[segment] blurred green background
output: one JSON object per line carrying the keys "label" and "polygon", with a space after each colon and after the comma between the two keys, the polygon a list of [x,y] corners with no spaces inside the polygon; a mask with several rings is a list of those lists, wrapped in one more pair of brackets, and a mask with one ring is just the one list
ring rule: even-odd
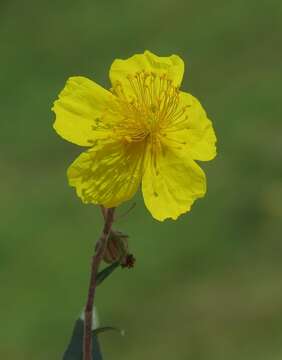
{"label": "blurred green background", "polygon": [[0,359],[48,360],[60,359],[71,334],[73,323],[83,306],[88,284],[90,256],[102,224],[99,212],[95,207],[82,205],[66,181],[66,168],[82,150],[58,137],[52,128],[53,116],[50,110],[53,101],[70,75],[85,75],[108,87],[108,70],[114,58],[124,58],[148,49],[160,55],[180,54],[187,64],[183,88],[199,98],[213,120],[218,137],[219,154],[215,161],[202,165],[207,173],[209,189],[206,197],[195,204],[192,211],[177,221],[155,222],[146,210],[140,195],[136,197],[137,207],[116,226],[131,235],[130,246],[138,261],[133,271],[119,270],[98,290],[97,304],[102,325],[117,325],[127,331],[124,338],[113,332],[100,335],[106,360],[174,359],[179,360],[277,360],[282,358],[282,264],[281,260],[282,208],[282,150],[281,85],[282,63],[281,31],[282,7],[280,0],[195,1],[176,0],[65,1],[0,1],[1,126],[0,143],[1,194],[0,247]]}

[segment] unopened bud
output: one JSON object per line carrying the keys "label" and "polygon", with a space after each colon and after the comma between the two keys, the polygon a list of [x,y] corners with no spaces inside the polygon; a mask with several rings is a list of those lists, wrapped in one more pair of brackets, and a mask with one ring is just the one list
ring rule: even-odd
{"label": "unopened bud", "polygon": [[118,231],[112,230],[109,237],[107,245],[107,247],[104,254],[103,259],[105,262],[110,264],[120,260],[121,264],[124,258],[125,259],[128,253],[128,235],[122,233]]}
{"label": "unopened bud", "polygon": [[133,268],[136,261],[135,257],[131,254],[127,254],[125,258],[122,260],[121,265],[124,268]]}

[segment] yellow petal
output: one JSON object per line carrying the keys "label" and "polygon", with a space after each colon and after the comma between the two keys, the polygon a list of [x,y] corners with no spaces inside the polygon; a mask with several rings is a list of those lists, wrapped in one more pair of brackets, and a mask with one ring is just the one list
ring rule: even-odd
{"label": "yellow petal", "polygon": [[92,128],[95,123],[101,116],[107,107],[113,100],[113,95],[109,92],[94,82],[84,77],[71,77],[68,80],[64,88],[60,94],[58,100],[56,100],[52,109],[56,115],[56,119],[54,125],[53,125],[58,134],[69,141],[82,146],[91,146],[93,142],[96,138]]}
{"label": "yellow petal", "polygon": [[187,154],[183,157],[183,153],[164,147],[163,147],[155,160],[149,151],[145,164],[145,172],[142,181],[142,190],[146,206],[154,218],[161,221],[167,218],[177,219],[182,214],[189,211],[194,201],[198,198],[203,197],[206,191],[206,180],[204,172],[201,169]]}
{"label": "yellow petal", "polygon": [[145,51],[144,54],[137,54],[125,60],[117,59],[113,62],[110,71],[110,79],[114,88],[116,84],[121,84],[125,92],[129,97],[132,93],[132,88],[128,77],[133,76],[137,73],[144,71],[150,74],[152,73],[155,75],[160,76],[166,74],[167,78],[172,81],[174,86],[179,87],[182,81],[183,76],[184,72],[184,62],[180,57],[176,55],[172,55],[168,57],[160,57],[148,51]]}
{"label": "yellow petal", "polygon": [[107,143],[96,148],[93,148],[81,154],[73,163],[69,168],[67,173],[70,185],[75,187],[78,195],[84,203],[88,203],[101,204],[108,208],[117,206],[123,202],[130,199],[134,195],[137,190],[141,180],[141,176],[143,159],[143,143],[133,144]]}
{"label": "yellow petal", "polygon": [[206,113],[199,101],[196,98],[189,94],[184,92],[180,92],[180,102],[179,107],[182,108],[186,107],[186,111],[182,116],[178,117],[175,121],[171,120],[171,122],[167,127],[165,131],[166,136],[165,140],[168,145],[175,145],[179,144],[183,151],[188,153],[191,158],[195,160],[208,161],[213,159],[216,155],[216,136],[211,122],[208,118]]}
{"label": "yellow petal", "polygon": [[168,57],[160,57],[148,51],[145,51],[144,55],[145,55],[150,65],[151,69],[151,71],[156,71],[161,74],[166,73],[169,79],[173,82],[175,86],[179,87],[181,85],[184,73],[184,62],[180,57],[176,55],[172,55]]}

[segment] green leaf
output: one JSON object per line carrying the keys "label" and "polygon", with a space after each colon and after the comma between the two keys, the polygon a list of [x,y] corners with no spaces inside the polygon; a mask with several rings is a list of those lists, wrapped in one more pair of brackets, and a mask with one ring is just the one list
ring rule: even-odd
{"label": "green leaf", "polygon": [[115,262],[104,269],[97,274],[97,276],[96,280],[97,286],[101,284],[120,264],[119,261],[117,261]]}
{"label": "green leaf", "polygon": [[[73,331],[72,337],[63,357],[63,360],[83,360],[83,351],[82,353],[83,340],[84,324],[83,320],[80,319],[76,321]],[[99,344],[97,335],[94,330],[92,338],[92,347],[93,351],[92,353],[93,359],[98,360],[103,360],[102,355]]]}
{"label": "green leaf", "polygon": [[104,332],[110,331],[114,331],[118,332],[121,336],[124,336],[125,333],[124,330],[120,329],[116,327],[110,326],[106,326],[104,327],[100,327],[92,331],[97,335],[98,335]]}

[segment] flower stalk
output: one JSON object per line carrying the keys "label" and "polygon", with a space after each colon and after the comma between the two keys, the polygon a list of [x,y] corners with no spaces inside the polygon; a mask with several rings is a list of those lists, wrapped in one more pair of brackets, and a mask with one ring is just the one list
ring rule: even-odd
{"label": "flower stalk", "polygon": [[93,306],[95,297],[96,289],[97,282],[96,281],[98,270],[107,246],[108,239],[111,232],[112,227],[114,220],[114,216],[115,208],[106,209],[102,207],[102,212],[104,216],[104,225],[102,233],[95,247],[95,252],[92,258],[91,271],[89,287],[86,305],[85,308],[84,332],[83,345],[83,360],[96,360],[92,358],[92,322]]}

